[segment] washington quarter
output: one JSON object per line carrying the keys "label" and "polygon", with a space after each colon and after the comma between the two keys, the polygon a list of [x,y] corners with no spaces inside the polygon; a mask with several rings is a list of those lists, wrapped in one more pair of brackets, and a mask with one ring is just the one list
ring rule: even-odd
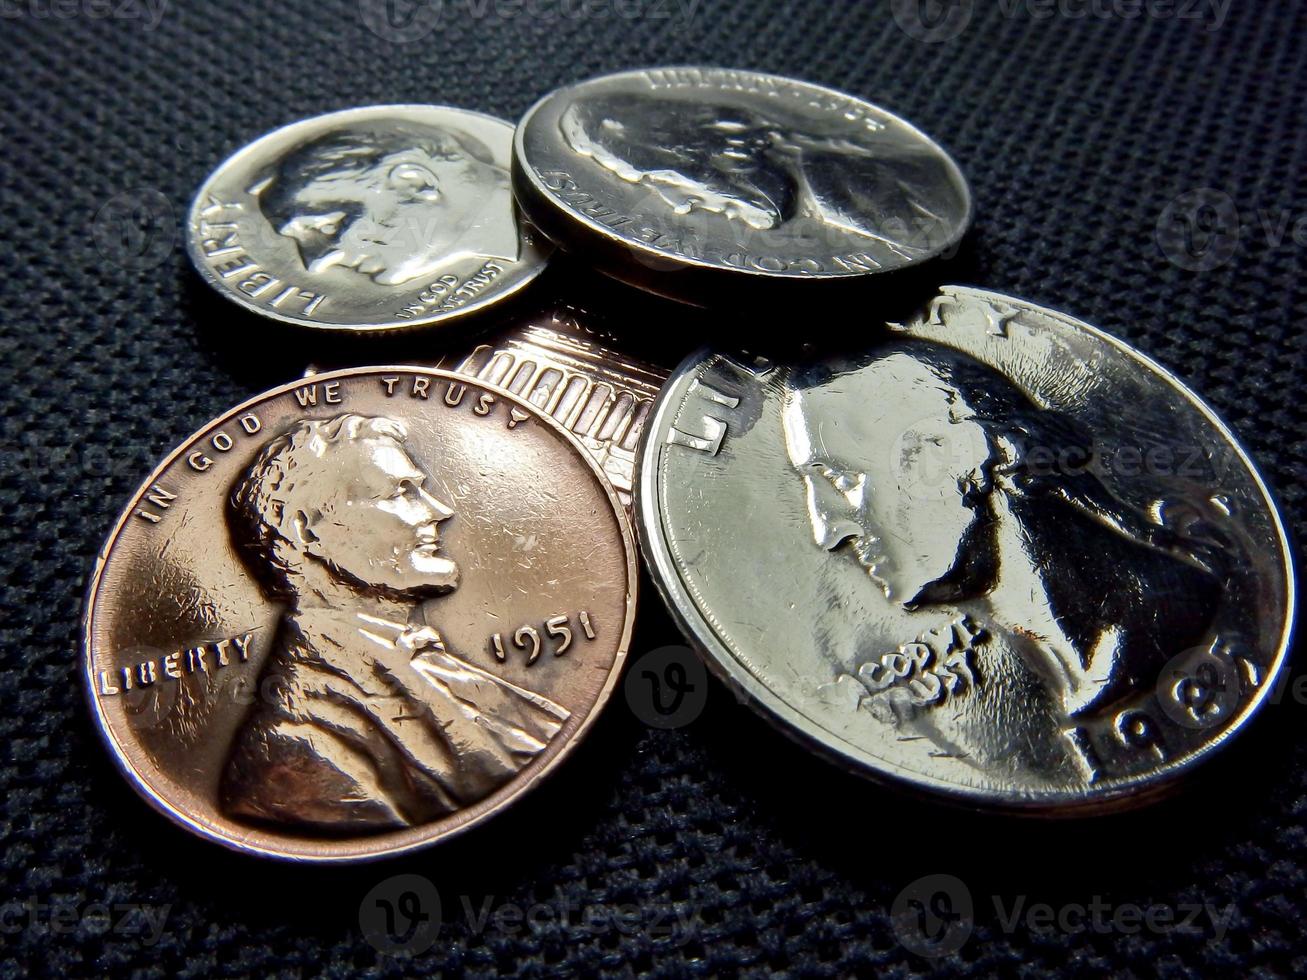
{"label": "washington quarter", "polygon": [[637,512],[647,563],[670,608],[714,669],[782,729],[860,773],[972,803],[1042,813],[1133,803],[1166,789],[1245,726],[1282,677],[1296,604],[1293,570],[1282,520],[1252,461],[1213,411],[1166,370],[1118,340],[1062,314],[992,293],[950,286],[914,318],[882,330],[862,349],[775,359],[709,350],[691,357],[673,374],[647,427],[637,484]]}

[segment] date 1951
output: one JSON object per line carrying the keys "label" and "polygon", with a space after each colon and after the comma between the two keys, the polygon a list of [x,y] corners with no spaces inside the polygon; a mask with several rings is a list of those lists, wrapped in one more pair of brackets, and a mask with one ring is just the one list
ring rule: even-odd
{"label": "date 1951", "polygon": [[[563,656],[573,645],[578,633],[587,641],[594,641],[596,634],[589,612],[582,610],[573,617],[563,614],[551,617],[543,622],[540,629],[530,624],[520,626],[506,643],[503,633],[495,633],[490,638],[491,651],[499,662],[507,661],[510,648],[526,653],[526,666],[533,666],[548,646],[555,657]],[[574,620],[577,625],[577,630],[572,629]]]}

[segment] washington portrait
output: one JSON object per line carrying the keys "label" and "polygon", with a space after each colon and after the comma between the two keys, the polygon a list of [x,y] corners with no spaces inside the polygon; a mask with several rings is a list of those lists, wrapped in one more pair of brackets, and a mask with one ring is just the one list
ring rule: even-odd
{"label": "washington portrait", "polygon": [[341,128],[297,146],[274,163],[251,190],[263,215],[277,234],[293,240],[305,270],[318,274],[332,268],[347,268],[381,285],[394,286],[428,278],[462,258],[518,260],[520,243],[507,170],[496,162],[490,149],[470,134],[400,121]]}
{"label": "washington portrait", "polygon": [[863,137],[860,142],[803,130],[742,106],[673,101],[632,94],[580,97],[563,112],[559,125],[568,146],[617,177],[655,193],[677,214],[704,212],[720,215],[755,231],[779,230],[799,219],[817,220],[825,231],[876,242],[903,258],[914,258],[948,241],[951,231],[945,216],[959,212],[962,197],[936,159],[888,131]]}
{"label": "washington portrait", "polygon": [[283,608],[253,706],[235,738],[221,784],[221,803],[227,814],[251,820],[301,825],[327,832],[352,833],[402,828],[450,814],[489,795],[537,757],[567,720],[568,711],[539,694],[518,687],[458,657],[422,616],[420,602],[458,588],[460,566],[442,548],[442,526],[457,517],[406,447],[406,430],[397,420],[346,414],[327,420],[303,420],[268,442],[232,488],[228,516],[233,540],[269,596]]}
{"label": "washington portrait", "polygon": [[[1186,538],[1146,509],[1137,509],[1115,496],[1090,464],[1093,440],[1078,422],[1061,413],[1039,407],[1005,376],[967,355],[939,345],[904,339],[852,360],[793,371],[782,384],[783,423],[787,452],[804,490],[811,542],[840,560],[857,563],[868,585],[906,612],[952,609],[968,613],[1024,660],[1064,719],[1099,713],[1134,691],[1149,689],[1165,662],[1204,638],[1222,600],[1225,578],[1220,550]],[[1043,466],[1044,458],[1081,461],[1082,466]]]}

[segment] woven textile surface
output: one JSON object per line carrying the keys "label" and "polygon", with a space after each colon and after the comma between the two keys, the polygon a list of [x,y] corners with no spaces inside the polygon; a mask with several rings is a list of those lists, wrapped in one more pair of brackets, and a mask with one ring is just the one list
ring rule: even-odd
{"label": "woven textile surface", "polygon": [[[197,281],[179,242],[185,207],[202,178],[232,150],[286,121],[370,103],[447,103],[514,119],[550,88],[597,73],[652,64],[707,64],[775,71],[847,90],[899,113],[939,140],[965,169],[978,207],[975,228],[940,278],[998,290],[1069,312],[1120,336],[1173,370],[1224,415],[1260,464],[1298,538],[1307,530],[1307,413],[1301,393],[1307,354],[1307,3],[1228,0],[925,3],[674,0],[456,0],[382,3],[354,0],[3,0],[0,4],[0,297],[0,575],[0,975],[139,973],[143,976],[509,974],[813,975],[1282,974],[1307,972],[1307,756],[1303,708],[1292,687],[1179,797],[1120,817],[1038,823],[971,814],[911,800],[843,774],[777,734],[718,684],[695,722],[666,732],[642,724],[618,692],[591,737],[553,779],[508,813],[452,843],[392,862],[339,869],[300,868],[238,857],[178,830],[139,801],[98,742],[80,682],[79,617],[93,558],[129,495],[165,453],[225,408],[296,375],[326,350],[310,337],[267,347],[260,332]],[[896,895],[925,874],[952,874],[970,891],[975,929],[957,953],[929,959],[903,947],[889,916]],[[441,898],[439,935],[419,953],[388,956],[364,938],[359,909],[372,889],[409,872],[431,881]],[[647,588],[632,655],[680,641]],[[643,338],[641,351],[672,365],[682,352]],[[375,358],[357,348],[325,352],[339,360]]]}

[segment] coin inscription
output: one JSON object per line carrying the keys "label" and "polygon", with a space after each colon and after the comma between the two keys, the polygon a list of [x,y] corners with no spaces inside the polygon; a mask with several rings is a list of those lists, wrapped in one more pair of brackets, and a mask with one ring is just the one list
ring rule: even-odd
{"label": "coin inscription", "polygon": [[549,418],[508,393],[438,370],[378,368],[328,373],[273,391],[219,419],[177,450],[136,497],[103,552],[92,587],[86,630],[88,691],[114,756],[149,801],[187,826],[234,848],[300,859],[343,860],[392,853],[436,840],[482,819],[539,779],[582,733],[612,689],[628,642],[635,587],[631,532],[611,486],[583,448]]}
{"label": "coin inscription", "polygon": [[426,325],[469,313],[524,286],[541,268],[547,253],[517,219],[509,185],[510,126],[489,116],[443,107],[382,106],[350,110],[300,122],[265,136],[223,163],[198,193],[191,212],[188,243],[192,259],[204,278],[224,295],[261,314],[314,327],[374,330]]}
{"label": "coin inscription", "polygon": [[[1039,307],[976,290],[947,288],[915,320],[893,326],[868,348],[778,361],[706,351],[677,370],[654,416],[641,465],[639,515],[654,576],[677,615],[717,670],[744,688],[768,717],[869,775],[894,777],[966,801],[1029,809],[1108,805],[1163,787],[1243,725],[1282,671],[1294,604],[1294,583],[1281,521],[1256,470],[1219,418],[1163,369],[1090,327]],[[1207,696],[1212,677],[1224,682],[1218,701]],[[686,493],[707,484],[713,494]]]}

